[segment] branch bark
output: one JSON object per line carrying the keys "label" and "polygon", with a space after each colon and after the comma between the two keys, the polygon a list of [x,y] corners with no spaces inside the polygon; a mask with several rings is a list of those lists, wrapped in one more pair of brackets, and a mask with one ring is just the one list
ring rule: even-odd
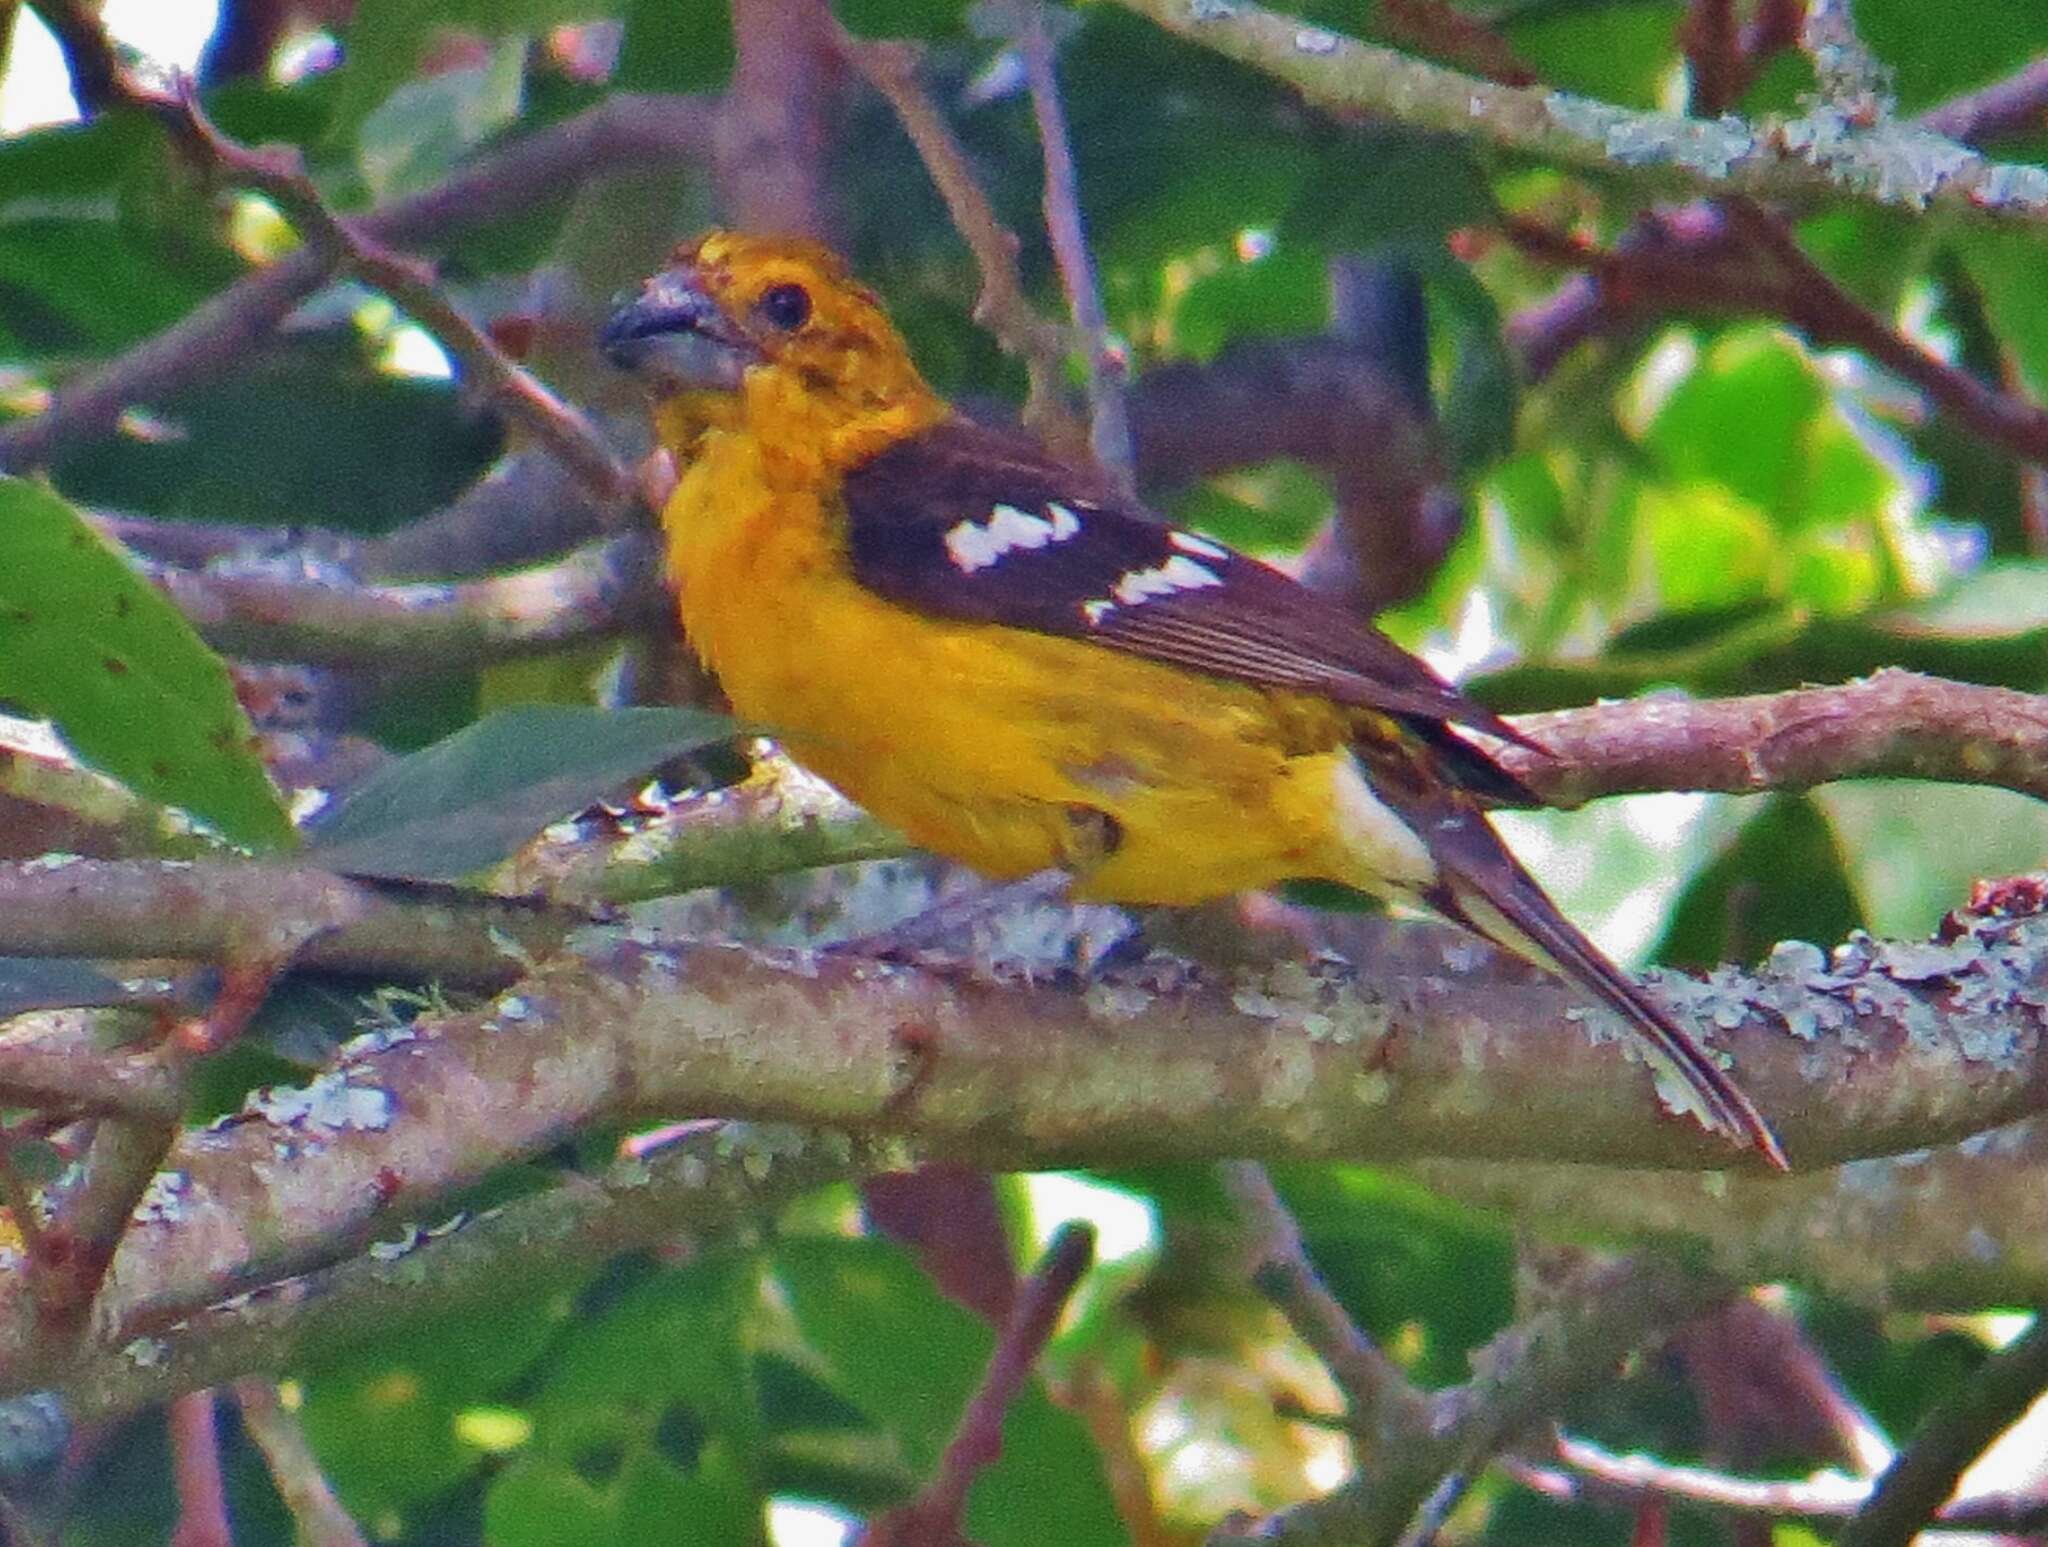
{"label": "branch bark", "polygon": [[[369,239],[393,246],[433,250],[465,232],[507,218],[598,175],[672,164],[677,157],[709,159],[716,106],[711,99],[620,94],[562,123],[476,158],[436,187],[360,216],[357,228]],[[203,304],[178,323],[108,363],[62,384],[43,413],[0,428],[0,468],[17,474],[43,465],[63,451],[113,430],[126,408],[156,400],[239,365],[296,306],[329,280],[333,267],[329,256],[310,246],[257,270]]]}
{"label": "branch bark", "polygon": [[1709,120],[1638,111],[1542,88],[1504,86],[1334,33],[1243,0],[1118,0],[1177,36],[1287,82],[1320,108],[1385,116],[1411,127],[1489,143],[1556,164],[1601,171],[1656,194],[1747,194],[1800,207],[1853,204],[2048,224],[2048,170],[1992,161],[1909,124],[1861,127],[1835,105],[1823,103],[1808,117],[1758,126],[1732,117]]}

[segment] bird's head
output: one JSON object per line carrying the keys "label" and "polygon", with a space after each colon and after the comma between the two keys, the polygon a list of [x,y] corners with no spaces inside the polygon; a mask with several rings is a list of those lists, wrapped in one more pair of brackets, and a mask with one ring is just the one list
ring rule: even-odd
{"label": "bird's head", "polygon": [[840,257],[815,241],[714,230],[677,249],[669,264],[646,281],[637,297],[617,309],[602,330],[601,347],[611,363],[640,377],[655,394],[657,427],[670,450],[682,451],[705,429],[743,428],[774,436],[783,446],[802,442],[849,463],[944,415],[944,407],[922,380],[902,339],[873,293],[850,277]]}

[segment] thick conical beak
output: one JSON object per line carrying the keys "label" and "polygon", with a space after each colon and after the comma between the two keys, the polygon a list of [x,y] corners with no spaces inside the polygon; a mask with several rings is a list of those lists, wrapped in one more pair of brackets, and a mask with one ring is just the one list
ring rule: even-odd
{"label": "thick conical beak", "polygon": [[732,326],[687,270],[671,267],[646,282],[639,297],[616,310],[601,331],[599,344],[607,359],[617,367],[645,377],[665,391],[701,389],[737,391],[746,368],[762,357],[757,345]]}

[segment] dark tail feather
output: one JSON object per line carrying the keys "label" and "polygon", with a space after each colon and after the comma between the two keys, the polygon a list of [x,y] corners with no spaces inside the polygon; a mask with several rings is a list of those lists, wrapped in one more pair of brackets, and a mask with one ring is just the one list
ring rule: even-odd
{"label": "dark tail feather", "polygon": [[1432,811],[1424,831],[1441,877],[1426,899],[1450,918],[1590,992],[1622,1016],[1653,1068],[1672,1075],[1691,1092],[1704,1125],[1743,1146],[1756,1149],[1776,1170],[1790,1169],[1773,1131],[1751,1101],[1677,1020],[1616,966],[1562,914],[1515,859],[1479,812],[1461,807]]}

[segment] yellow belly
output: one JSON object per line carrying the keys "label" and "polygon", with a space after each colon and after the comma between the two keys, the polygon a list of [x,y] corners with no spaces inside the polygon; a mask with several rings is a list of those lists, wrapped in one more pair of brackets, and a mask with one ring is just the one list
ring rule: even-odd
{"label": "yellow belly", "polygon": [[739,716],[779,736],[796,758],[917,844],[999,879],[1068,868],[1078,897],[1121,902],[1190,903],[1291,878],[1321,876],[1372,885],[1340,825],[1351,714],[1324,701],[1192,675],[1089,644],[995,625],[945,622],[914,614],[868,593],[780,507],[755,514],[721,511],[716,542],[672,506],[673,560],[686,633],[719,677]]}

